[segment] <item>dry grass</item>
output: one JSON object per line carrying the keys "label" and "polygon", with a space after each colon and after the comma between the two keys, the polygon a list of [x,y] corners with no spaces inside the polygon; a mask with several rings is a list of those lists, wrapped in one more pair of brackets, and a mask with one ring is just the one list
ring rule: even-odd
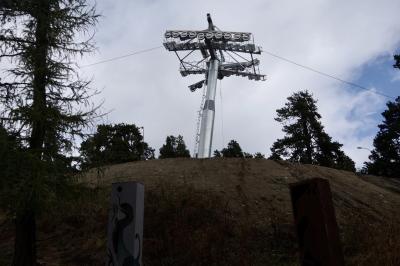
{"label": "dry grass", "polygon": [[379,221],[361,214],[349,215],[347,222],[342,227],[342,233],[344,254],[348,265],[366,266],[375,265],[395,266],[400,265],[400,224],[398,218],[392,217],[383,221]]}
{"label": "dry grass", "polygon": [[[250,221],[238,219],[238,214],[234,213],[227,202],[215,193],[195,189],[187,184],[176,187],[161,183],[156,189],[146,191],[143,265],[172,265],[176,266],[203,265],[294,265],[297,259],[295,255],[296,245],[292,226],[279,223],[279,217],[272,216],[269,222],[261,227],[254,224]],[[81,187],[81,196],[69,202],[65,202],[54,208],[62,211],[47,213],[41,218],[38,229],[40,238],[38,243],[40,262],[44,265],[103,265],[105,257],[106,227],[108,199],[108,192],[104,189],[90,189]],[[11,259],[10,254],[3,255],[4,263]],[[8,239],[9,248],[12,240]]]}
{"label": "dry grass", "polygon": [[[319,169],[313,174],[309,172],[310,167],[291,168],[287,165],[275,166],[269,162],[265,165],[258,161],[250,161],[250,166],[244,161],[233,161],[211,162],[219,176],[208,177],[205,162],[196,162],[188,161],[193,169],[186,168],[181,178],[174,172],[176,168],[167,169],[168,161],[163,161],[164,167],[154,168],[153,164],[141,169],[139,164],[134,164],[135,170],[124,169],[120,172],[136,171],[152,178],[151,183],[144,180],[146,184],[143,262],[147,265],[255,265],[298,265],[297,241],[288,202],[290,198],[288,194],[287,183],[300,177],[324,174],[330,178],[346,262],[346,265],[400,265],[400,224],[395,215],[390,216],[391,205],[399,196],[363,182],[361,187],[356,187],[357,182],[347,173],[340,173],[334,170]],[[69,199],[61,200],[57,206],[43,214],[39,222],[38,244],[40,261],[44,265],[104,265],[106,250],[106,233],[110,185],[89,188],[81,185],[74,192]],[[11,222],[7,222],[0,229],[0,265],[10,265],[13,235]],[[378,204],[380,195],[384,196],[382,201],[389,201],[380,209]],[[0,217],[0,224],[4,222],[4,217]],[[184,166],[186,161],[177,161]],[[160,176],[167,177],[161,181]],[[129,180],[127,177],[118,180]]]}
{"label": "dry grass", "polygon": [[[259,223],[248,220],[239,219],[240,214],[236,213],[230,207],[218,194],[198,190],[186,184],[176,187],[161,183],[157,189],[146,191],[144,246],[144,265],[151,265],[294,265],[298,265],[297,243],[292,224],[288,223],[273,201],[264,202],[266,208],[269,208],[270,215],[268,219]],[[41,218],[39,229],[39,251],[40,261],[45,265],[103,265],[105,257],[105,250],[108,191],[104,189],[95,189],[81,188],[81,196],[69,202],[65,202],[57,207],[63,212],[51,212]],[[399,242],[400,225],[395,220],[379,222],[375,219],[365,217],[360,214],[346,216],[345,222],[340,225],[346,265],[400,265]],[[2,265],[9,265],[10,253],[3,254]]]}

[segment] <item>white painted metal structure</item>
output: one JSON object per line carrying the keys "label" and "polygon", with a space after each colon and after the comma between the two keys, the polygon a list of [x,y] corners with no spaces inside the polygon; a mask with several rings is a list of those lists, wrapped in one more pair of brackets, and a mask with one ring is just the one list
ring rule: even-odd
{"label": "white painted metal structure", "polygon": [[219,64],[219,59],[213,59],[209,61],[206,99],[203,109],[201,124],[199,144],[198,145],[198,158],[207,158],[211,156],[211,152],[214,122],[215,116],[215,97],[216,93],[217,79]]}
{"label": "white painted metal structure", "polygon": [[[203,109],[200,113],[201,117],[200,131],[196,137],[196,147],[195,156],[198,158],[207,158],[211,157],[213,132],[215,113],[215,99],[217,83],[217,79],[221,79],[233,75],[247,77],[251,80],[265,80],[265,75],[261,75],[258,68],[259,60],[253,58],[253,54],[261,54],[261,47],[254,45],[251,33],[241,32],[225,32],[221,31],[214,25],[209,14],[207,14],[208,25],[208,29],[203,31],[184,31],[180,30],[170,31],[166,31],[164,45],[167,50],[175,52],[180,62],[180,72],[182,76],[194,74],[201,74],[205,75],[206,79],[189,86],[192,92],[206,84],[207,88]],[[200,51],[202,55],[203,59],[194,61],[188,61],[189,56],[195,51]],[[251,59],[247,59],[238,53],[243,53],[250,54]],[[188,53],[182,58],[178,53],[183,51]],[[239,63],[237,57],[246,61]]]}

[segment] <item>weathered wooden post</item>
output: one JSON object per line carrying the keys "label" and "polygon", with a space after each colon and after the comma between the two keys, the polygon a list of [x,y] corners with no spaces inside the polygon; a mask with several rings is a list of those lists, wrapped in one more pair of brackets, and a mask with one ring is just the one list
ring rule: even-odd
{"label": "weathered wooden post", "polygon": [[344,259],[338,231],[329,183],[327,180],[320,178],[314,178],[292,184],[290,184],[290,190],[292,202],[294,217],[298,238],[299,244],[301,265],[306,266],[344,266]]}
{"label": "weathered wooden post", "polygon": [[120,183],[112,183],[111,202],[111,208],[109,212],[107,247],[107,259],[106,266],[142,266],[143,230],[144,204],[144,186],[142,183],[134,182],[124,182]]}

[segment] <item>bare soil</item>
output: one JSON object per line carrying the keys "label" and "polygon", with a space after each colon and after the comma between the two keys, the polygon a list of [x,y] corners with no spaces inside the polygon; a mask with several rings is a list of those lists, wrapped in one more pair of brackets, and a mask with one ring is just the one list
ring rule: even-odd
{"label": "bare soil", "polygon": [[[104,265],[107,221],[111,183],[122,181],[137,181],[145,184],[144,265],[298,265],[297,243],[294,226],[288,184],[314,177],[325,178],[330,183],[346,261],[346,265],[400,265],[400,231],[398,210],[400,206],[400,183],[394,179],[371,176],[359,176],[354,173],[311,165],[301,165],[282,161],[278,162],[262,159],[166,159],[134,162],[93,169],[79,178],[81,185],[74,199],[60,201],[60,205],[41,217],[38,228],[38,254],[42,265]],[[12,255],[13,229],[12,221],[0,216],[0,265],[8,265]]]}
{"label": "bare soil", "polygon": [[244,205],[246,212],[258,219],[264,219],[268,211],[263,201],[273,201],[275,207],[285,214],[288,220],[292,220],[290,197],[288,184],[310,178],[318,177],[327,179],[330,183],[337,215],[339,220],[344,213],[357,210],[366,215],[379,219],[390,217],[400,209],[400,183],[386,178],[371,176],[359,176],[351,172],[338,170],[320,166],[296,164],[283,161],[274,161],[262,159],[196,159],[179,159],[154,160],[121,164],[105,167],[99,171],[94,169],[87,174],[84,180],[94,186],[109,186],[112,182],[121,181],[136,181],[144,183],[145,187],[152,188],[157,186],[161,183],[167,183],[172,186],[184,184],[193,186],[197,189],[216,192],[226,199],[235,210],[242,213]]}

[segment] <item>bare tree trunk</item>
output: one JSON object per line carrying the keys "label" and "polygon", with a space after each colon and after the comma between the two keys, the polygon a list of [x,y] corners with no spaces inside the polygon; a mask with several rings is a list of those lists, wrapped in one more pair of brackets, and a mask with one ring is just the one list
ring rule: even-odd
{"label": "bare tree trunk", "polygon": [[16,230],[15,235],[15,251],[12,266],[36,266],[36,228],[35,213],[32,211],[24,211],[17,214],[15,221]]}

